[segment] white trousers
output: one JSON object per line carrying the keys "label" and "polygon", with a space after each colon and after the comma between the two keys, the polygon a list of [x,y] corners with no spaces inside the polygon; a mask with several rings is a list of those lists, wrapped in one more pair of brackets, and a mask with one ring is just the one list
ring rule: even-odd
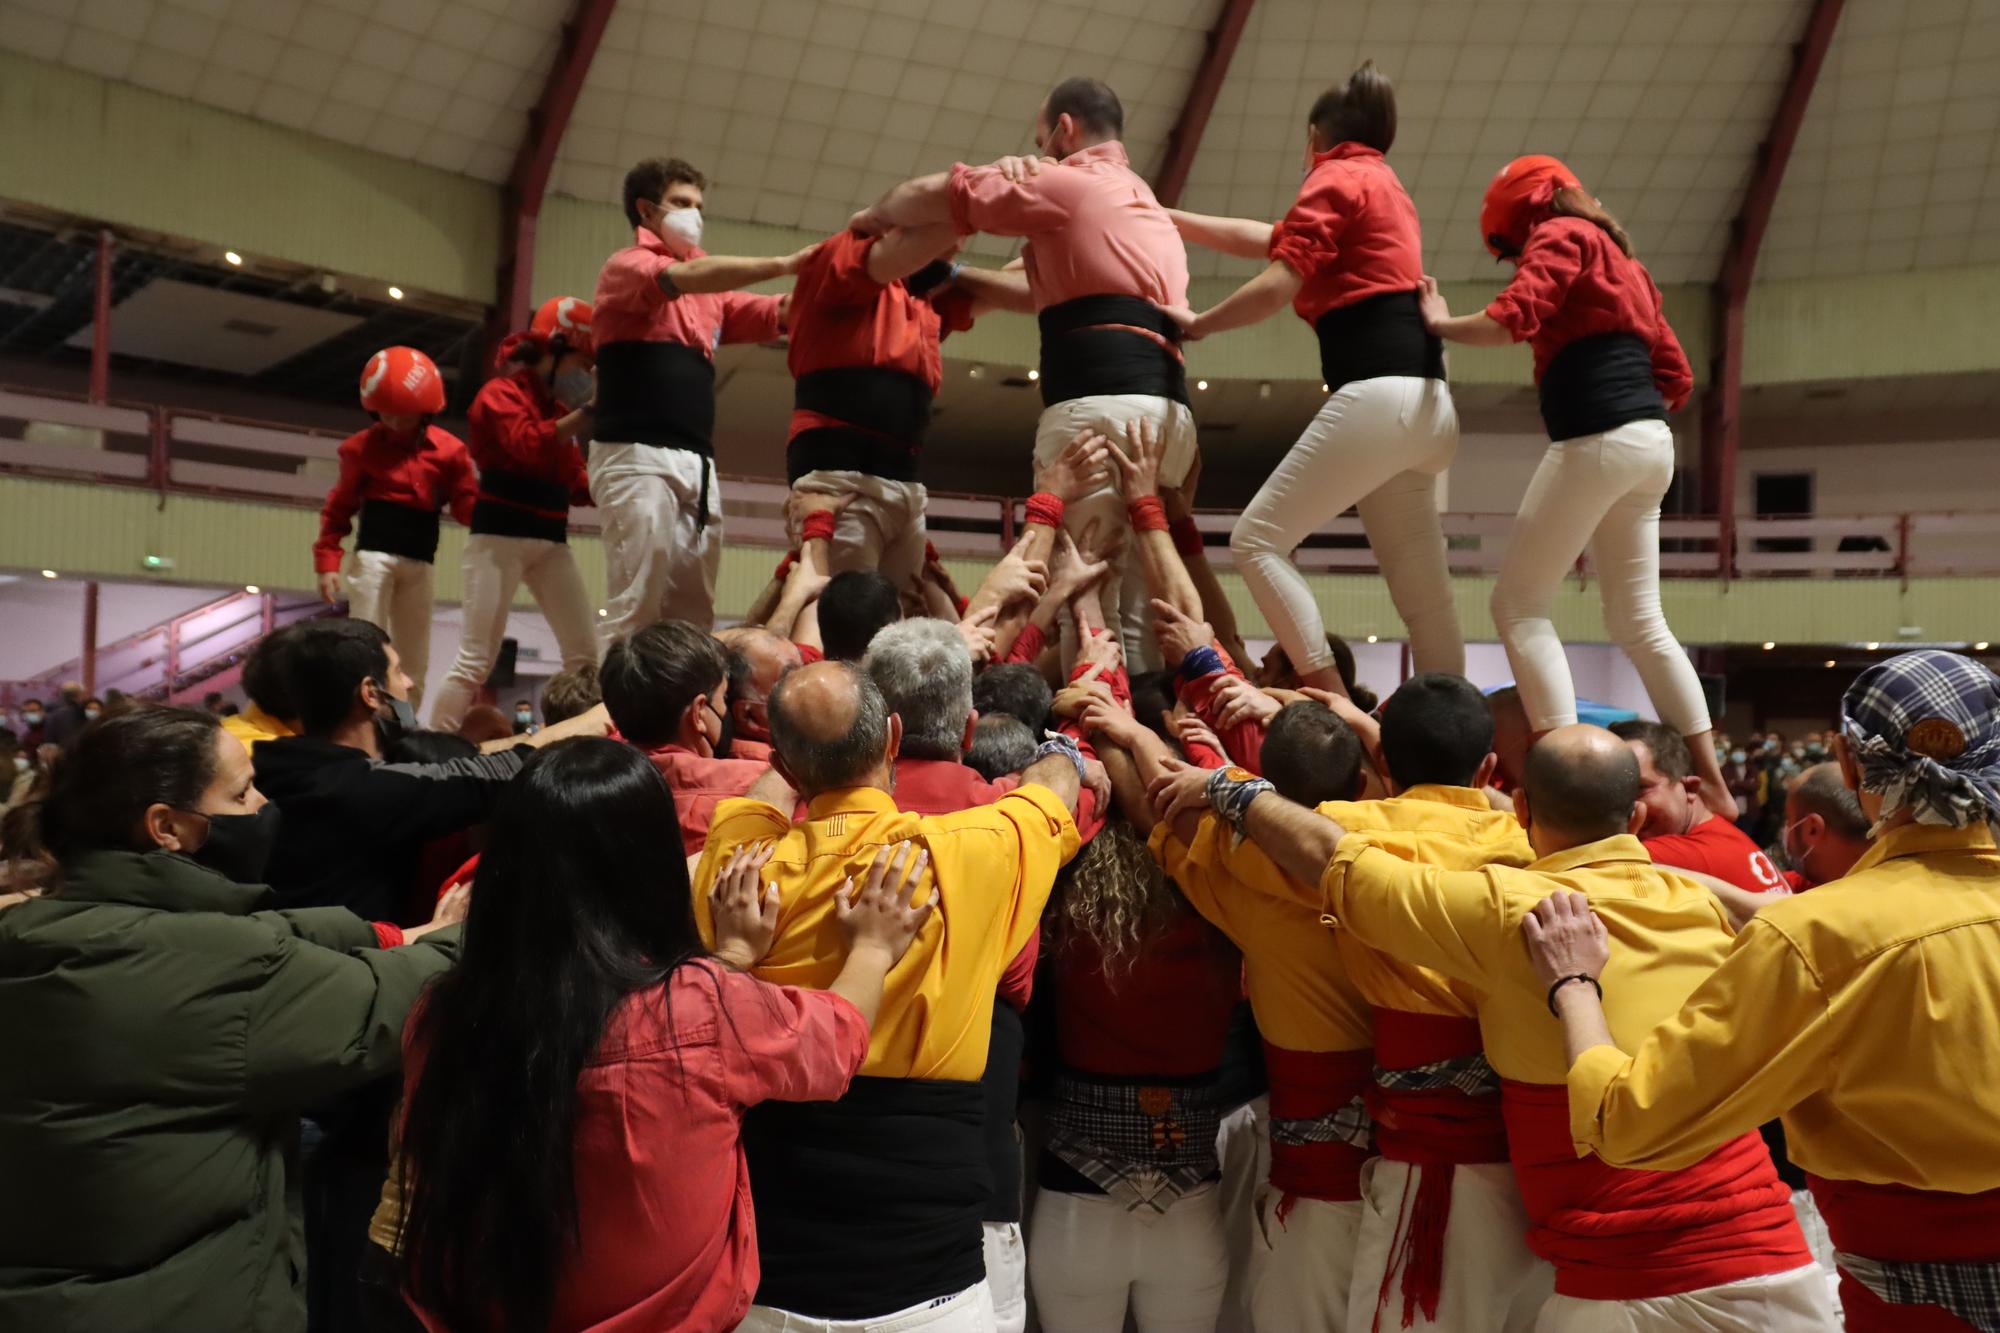
{"label": "white trousers", "polygon": [[1664,422],[1642,419],[1607,432],[1551,444],[1526,490],[1489,603],[1532,728],[1537,732],[1576,722],[1575,686],[1549,611],[1562,582],[1587,546],[1593,557],[1608,634],[1635,666],[1661,719],[1690,737],[1712,729],[1698,677],[1664,618],[1659,591],[1659,506],[1673,479],[1675,463],[1673,435]]}
{"label": "white trousers", "polygon": [[1267,1183],[1259,1195],[1257,1219],[1258,1244],[1252,1255],[1251,1321],[1257,1333],[1277,1333],[1308,1329],[1332,1333],[1355,1333],[1348,1321],[1362,1204],[1295,1197],[1281,1222],[1278,1215],[1283,1195]]}
{"label": "white trousers", "polygon": [[573,554],[568,544],[537,538],[474,533],[467,539],[462,566],[462,633],[458,653],[434,701],[430,726],[437,730],[455,733],[476,694],[491,673],[505,635],[510,608],[519,585],[525,581],[556,637],[565,671],[575,671],[597,661],[596,619]]}
{"label": "white trousers", "polygon": [[863,473],[844,470],[816,470],[801,476],[793,485],[794,491],[855,497],[838,518],[830,549],[830,573],[876,569],[905,591],[911,587],[923,570],[926,546],[925,512],[928,493],[921,484],[888,480]]}
{"label": "white trousers", "polygon": [[375,624],[386,632],[396,648],[402,668],[413,682],[410,702],[414,709],[420,702],[427,675],[433,611],[433,566],[428,562],[371,550],[356,550],[350,558],[346,580],[350,617]]}
{"label": "white trousers", "polygon": [[1040,1327],[1047,1333],[1121,1333],[1129,1304],[1138,1333],[1210,1333],[1215,1328],[1228,1275],[1216,1188],[1208,1184],[1180,1197],[1162,1214],[1145,1208],[1134,1213],[1112,1198],[1043,1189],[1038,1193],[1029,1227],[1029,1273]]}
{"label": "white trousers", "polygon": [[1269,1174],[1270,1154],[1268,1096],[1259,1096],[1222,1119],[1218,1132],[1217,1148],[1221,1171],[1219,1195],[1228,1265],[1228,1280],[1217,1327],[1225,1333],[1244,1333],[1252,1327],[1250,1302],[1253,1251],[1263,1246],[1259,1235],[1258,1204]]}
{"label": "white trousers", "polygon": [[[603,647],[662,619],[684,619],[705,630],[713,625],[715,589],[722,549],[721,492],[712,461],[684,450],[638,444],[592,441],[587,467],[593,501],[602,515],[608,591],[607,616],[599,624]],[[706,526],[698,525],[698,508],[705,474],[709,493]]]}
{"label": "white trousers", "polygon": [[1314,530],[1354,505],[1409,639],[1415,671],[1463,674],[1465,658],[1436,501],[1436,479],[1453,461],[1459,429],[1452,396],[1445,381],[1407,376],[1389,376],[1349,383],[1332,394],[1241,515],[1229,539],[1234,564],[1294,669],[1304,674],[1333,665],[1322,616],[1308,583],[1291,562],[1296,548]]}
{"label": "white trousers", "polygon": [[1528,1333],[1553,1289],[1553,1267],[1533,1254],[1525,1241],[1529,1223],[1510,1164],[1457,1165],[1453,1173],[1449,1220],[1445,1236],[1440,1301],[1435,1319],[1426,1319],[1419,1307],[1411,1324],[1403,1324],[1401,1243],[1423,1168],[1375,1157],[1362,1169],[1363,1211],[1359,1227],[1347,1327],[1350,1333],[1366,1333],[1370,1330],[1433,1329],[1446,1333]]}
{"label": "white trousers", "polygon": [[927,1329],[931,1333],[993,1333],[996,1327],[992,1299],[985,1280],[952,1296],[878,1317],[854,1320],[827,1320],[800,1315],[772,1307],[753,1305],[737,1328],[740,1333],[899,1333],[903,1330]]}
{"label": "white trousers", "polygon": [[1020,1223],[983,1222],[982,1226],[986,1276],[998,1333],[1024,1333],[1027,1316],[1027,1248]]}
{"label": "white trousers", "polygon": [[1842,1327],[1818,1264],[1810,1264],[1790,1271],[1664,1297],[1623,1300],[1590,1300],[1553,1294],[1545,1304],[1534,1327],[1535,1333],[1820,1333],[1836,1333]]}
{"label": "white trousers", "polygon": [[[1040,464],[1060,454],[1083,429],[1100,432],[1121,448],[1129,449],[1129,428],[1142,418],[1156,422],[1167,447],[1160,480],[1171,486],[1183,481],[1197,454],[1196,428],[1189,408],[1171,399],[1149,395],[1087,395],[1046,407],[1039,418],[1033,458]],[[1141,562],[1134,557],[1125,500],[1115,486],[1107,486],[1066,506],[1064,527],[1078,539],[1090,525],[1126,531],[1127,538],[1099,594],[1108,627],[1120,629],[1128,663],[1135,669],[1157,668],[1160,662]],[[1064,620],[1064,662],[1074,658],[1074,632]]]}

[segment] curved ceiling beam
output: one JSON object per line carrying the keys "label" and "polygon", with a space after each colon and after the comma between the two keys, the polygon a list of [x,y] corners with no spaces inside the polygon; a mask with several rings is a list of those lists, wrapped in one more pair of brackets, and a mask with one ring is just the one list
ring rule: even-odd
{"label": "curved ceiling beam", "polygon": [[1155,195],[1164,206],[1176,207],[1184,189],[1207,124],[1255,0],[1224,0],[1222,10],[1209,34],[1205,54],[1196,71],[1181,112],[1170,135],[1165,161],[1155,181]]}

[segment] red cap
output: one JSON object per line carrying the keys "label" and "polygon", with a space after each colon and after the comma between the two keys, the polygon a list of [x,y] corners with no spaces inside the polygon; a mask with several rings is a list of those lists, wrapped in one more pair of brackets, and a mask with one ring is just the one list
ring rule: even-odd
{"label": "red cap", "polygon": [[1558,159],[1544,155],[1529,155],[1512,160],[1495,175],[1485,192],[1480,219],[1481,236],[1490,252],[1499,257],[1519,254],[1525,245],[1527,234],[1539,211],[1548,208],[1558,187],[1583,188],[1574,173]]}
{"label": "red cap", "polygon": [[575,297],[562,296],[551,298],[542,304],[531,321],[531,331],[545,338],[561,333],[570,348],[588,357],[594,357],[593,308],[590,303]]}
{"label": "red cap", "polygon": [[377,352],[367,362],[360,380],[360,399],[362,407],[369,412],[402,415],[435,415],[443,410],[446,399],[441,377],[436,366],[426,354],[408,346],[393,346]]}

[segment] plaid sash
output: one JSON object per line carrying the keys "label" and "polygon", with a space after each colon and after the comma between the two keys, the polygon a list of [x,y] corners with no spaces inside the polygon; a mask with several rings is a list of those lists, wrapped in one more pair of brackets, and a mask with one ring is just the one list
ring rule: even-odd
{"label": "plaid sash", "polygon": [[1420,1091],[1453,1090],[1469,1096],[1498,1096],[1501,1081],[1481,1052],[1408,1068],[1390,1069],[1376,1066],[1373,1079],[1378,1087],[1392,1091]]}
{"label": "plaid sash", "polygon": [[1131,1211],[1145,1208],[1164,1214],[1177,1199],[1220,1172],[1215,1143],[1221,1114],[1212,1083],[1190,1084],[1136,1083],[1095,1080],[1062,1073],[1056,1079],[1047,1150]]}
{"label": "plaid sash", "polygon": [[1373,1124],[1362,1098],[1356,1097],[1334,1111],[1311,1119],[1272,1118],[1271,1133],[1273,1143],[1297,1147],[1322,1143],[1341,1142],[1365,1152],[1372,1146]]}
{"label": "plaid sash", "polygon": [[1884,1261],[1838,1251],[1835,1256],[1838,1268],[1890,1305],[1931,1305],[1943,1308],[1982,1333],[2000,1333],[2000,1262]]}

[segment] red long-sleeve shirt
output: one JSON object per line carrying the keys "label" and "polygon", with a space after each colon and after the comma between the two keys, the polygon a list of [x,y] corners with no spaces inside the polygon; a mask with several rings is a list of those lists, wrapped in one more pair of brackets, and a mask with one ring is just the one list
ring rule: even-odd
{"label": "red long-sleeve shirt", "polygon": [[1538,384],[1553,357],[1572,342],[1594,335],[1622,332],[1639,335],[1650,347],[1654,381],[1668,407],[1677,411],[1690,395],[1694,381],[1687,359],[1663,312],[1661,294],[1642,263],[1622,252],[1608,234],[1591,221],[1568,216],[1551,216],[1531,229],[1514,278],[1484,312],[1517,340],[1531,343],[1535,378]]}
{"label": "red long-sleeve shirt", "polygon": [[574,441],[557,436],[555,425],[565,410],[553,399],[534,372],[524,368],[502,377],[495,377],[482,386],[469,409],[467,448],[481,472],[497,468],[534,481],[561,485],[569,491],[572,503],[589,505],[588,478],[582,454]]}
{"label": "red long-sleeve shirt", "polygon": [[343,559],[342,543],[351,530],[353,518],[365,500],[379,500],[416,509],[447,510],[460,524],[469,524],[477,492],[472,457],[463,441],[432,424],[414,441],[399,441],[378,423],[345,439],[338,449],[338,476],[322,507],[320,536],[314,545],[315,573],[338,572]]}
{"label": "red long-sleeve shirt", "polygon": [[[860,367],[896,370],[922,380],[934,394],[942,380],[940,345],[942,323],[937,310],[927,301],[911,295],[901,280],[883,285],[869,276],[867,259],[877,239],[844,231],[824,241],[797,274],[790,315],[789,368],[795,378],[822,370]],[[790,426],[791,437],[817,427],[849,424],[814,411],[794,410]]]}
{"label": "red long-sleeve shirt", "polygon": [[1312,325],[1326,312],[1374,296],[1417,289],[1423,274],[1419,219],[1412,200],[1380,151],[1356,142],[1344,142],[1314,157],[1314,163],[1287,215],[1273,227],[1269,258],[1283,263],[1304,281],[1292,305],[1299,317]]}

